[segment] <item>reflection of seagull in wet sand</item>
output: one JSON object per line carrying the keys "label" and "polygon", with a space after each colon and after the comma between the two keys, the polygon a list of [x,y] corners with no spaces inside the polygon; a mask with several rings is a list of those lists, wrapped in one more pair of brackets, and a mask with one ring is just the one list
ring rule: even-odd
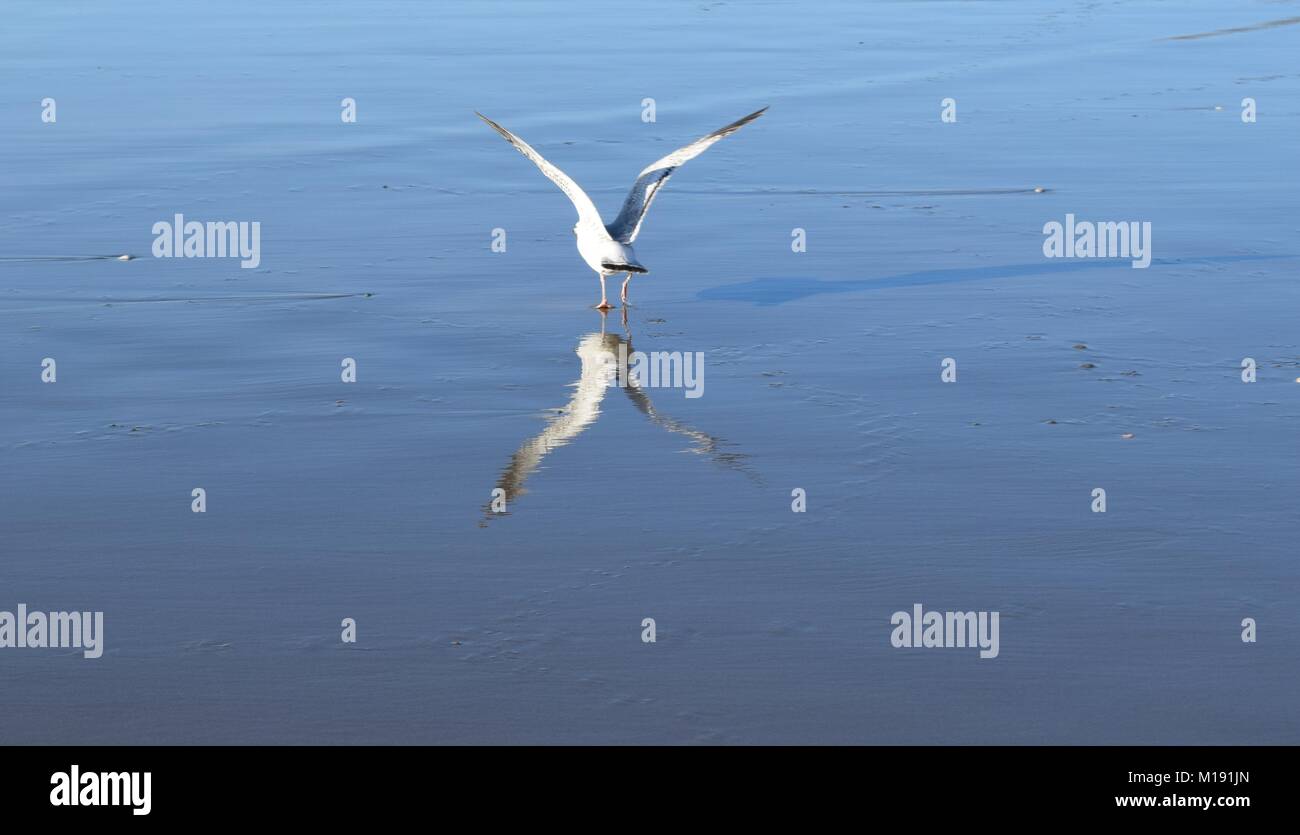
{"label": "reflection of seagull in wet sand", "polygon": [[648,208],[659,190],[678,167],[697,156],[719,140],[735,132],[764,113],[766,107],[707,135],[651,164],[640,173],[615,220],[609,225],[604,224],[593,202],[574,180],[544,158],[520,138],[481,114],[476,114],[511,143],[518,151],[529,159],[570,198],[578,213],[578,221],[574,228],[579,254],[600,278],[602,297],[598,309],[609,309],[605,289],[606,276],[628,273],[621,290],[622,302],[627,303],[627,288],[633,274],[649,272],[638,260],[631,244],[636,239]]}
{"label": "reflection of seagull in wet sand", "polygon": [[[628,354],[632,350],[630,337],[626,340],[615,334],[609,334],[601,332],[582,337],[576,350],[581,362],[580,379],[574,384],[574,392],[567,405],[551,418],[540,433],[524,442],[513,455],[496,484],[510,503],[525,494],[524,484],[551,451],[568,443],[585,430],[600,415],[600,405],[609,387],[617,383],[618,365],[610,358],[618,358],[620,345],[626,343]],[[753,478],[753,474],[745,469],[743,454],[722,451],[722,440],[659,413],[646,393],[634,380],[626,380],[624,388],[635,407],[655,424],[669,431],[690,438],[693,442],[692,452],[708,455],[721,466],[742,471]],[[500,514],[492,512],[490,503],[480,526],[486,526],[486,519]]]}

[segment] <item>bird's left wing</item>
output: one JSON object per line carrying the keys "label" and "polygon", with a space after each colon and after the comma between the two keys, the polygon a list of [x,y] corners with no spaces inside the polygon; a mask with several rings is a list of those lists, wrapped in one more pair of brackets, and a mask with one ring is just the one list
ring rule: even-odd
{"label": "bird's left wing", "polygon": [[[553,415],[540,433],[524,442],[513,455],[495,486],[504,491],[507,501],[512,502],[526,493],[525,482],[551,451],[569,443],[584,431],[600,415],[600,406],[613,380],[616,369],[607,359],[616,355],[620,340],[616,335],[589,334],[579,342],[577,353],[581,361],[581,373],[568,404]],[[490,502],[485,509],[481,527],[495,515]]]}
{"label": "bird's left wing", "polygon": [[630,244],[635,240],[646,213],[657,192],[666,182],[675,170],[686,162],[698,156],[715,143],[761,116],[768,108],[764,107],[677,150],[650,165],[640,173],[625,201],[617,218],[606,228],[612,238],[624,244]]}
{"label": "bird's left wing", "polygon": [[574,180],[539,154],[527,143],[494,121],[476,112],[479,117],[508,141],[523,155],[533,162],[545,176],[557,185],[573,203],[579,215],[579,223],[599,229],[603,229],[604,225],[594,204],[589,197]]}

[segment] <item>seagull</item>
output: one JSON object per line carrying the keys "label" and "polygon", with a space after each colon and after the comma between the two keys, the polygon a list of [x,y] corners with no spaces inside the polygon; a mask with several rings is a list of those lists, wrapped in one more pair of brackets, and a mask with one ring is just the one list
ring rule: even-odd
{"label": "seagull", "polygon": [[[526,494],[525,483],[551,452],[572,442],[600,417],[606,394],[610,387],[621,385],[635,408],[653,424],[671,433],[683,436],[691,442],[690,452],[707,456],[723,468],[740,472],[753,481],[761,483],[761,479],[747,467],[747,454],[727,450],[727,441],[690,426],[659,411],[640,382],[618,365],[620,355],[626,357],[634,351],[630,332],[625,337],[605,332],[605,312],[601,311],[602,331],[581,336],[575,351],[580,361],[580,377],[571,385],[572,393],[565,407],[556,409],[540,432],[522,443],[514,453],[495,484],[511,503]],[[479,527],[487,527],[488,521],[499,515],[488,503]]]}
{"label": "seagull", "polygon": [[634,274],[645,274],[649,270],[639,262],[631,245],[637,237],[649,206],[660,189],[678,167],[698,156],[715,143],[761,116],[768,108],[764,107],[677,150],[646,167],[637,177],[615,220],[609,225],[604,224],[593,202],[574,180],[547,160],[523,140],[481,113],[475,113],[537,166],[543,174],[560,188],[575,206],[579,219],[574,228],[577,248],[582,258],[598,275],[601,285],[601,302],[595,307],[603,311],[611,308],[606,298],[605,282],[607,276],[627,273],[621,292],[621,299],[626,305],[628,284]]}

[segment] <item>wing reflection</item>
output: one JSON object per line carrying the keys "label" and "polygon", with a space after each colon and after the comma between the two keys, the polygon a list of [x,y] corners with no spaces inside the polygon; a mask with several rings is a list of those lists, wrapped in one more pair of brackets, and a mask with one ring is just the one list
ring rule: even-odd
{"label": "wing reflection", "polygon": [[[514,453],[494,486],[504,491],[508,508],[528,491],[524,485],[549,453],[573,440],[598,418],[608,390],[619,383],[618,362],[622,345],[627,356],[632,353],[631,337],[605,332],[602,313],[602,331],[582,336],[576,349],[581,365],[580,377],[573,385],[574,391],[568,403],[549,419],[541,432],[525,441]],[[661,413],[655,406],[645,388],[632,381],[625,381],[623,388],[633,405],[655,425],[689,439],[693,443],[689,451],[709,456],[718,465],[741,472],[757,482],[757,476],[746,467],[744,454],[727,451],[725,441]],[[493,513],[490,501],[485,508],[480,526],[486,526],[488,519],[509,513]],[[625,308],[623,324],[627,325]]]}

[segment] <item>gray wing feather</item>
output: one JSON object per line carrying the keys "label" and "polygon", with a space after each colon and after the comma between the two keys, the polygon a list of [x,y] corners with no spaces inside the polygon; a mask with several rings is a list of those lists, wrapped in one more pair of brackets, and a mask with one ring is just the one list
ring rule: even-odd
{"label": "gray wing feather", "polygon": [[533,149],[530,145],[492,120],[476,112],[479,117],[508,141],[523,155],[533,162],[543,174],[561,189],[577,209],[580,224],[603,229],[604,225],[594,204],[589,197],[578,185],[575,181]]}
{"label": "gray wing feather", "polygon": [[764,107],[677,150],[653,163],[641,172],[628,195],[616,219],[606,227],[611,237],[625,245],[634,241],[650,205],[657,193],[676,169],[686,162],[698,156],[715,143],[761,116],[768,108]]}

